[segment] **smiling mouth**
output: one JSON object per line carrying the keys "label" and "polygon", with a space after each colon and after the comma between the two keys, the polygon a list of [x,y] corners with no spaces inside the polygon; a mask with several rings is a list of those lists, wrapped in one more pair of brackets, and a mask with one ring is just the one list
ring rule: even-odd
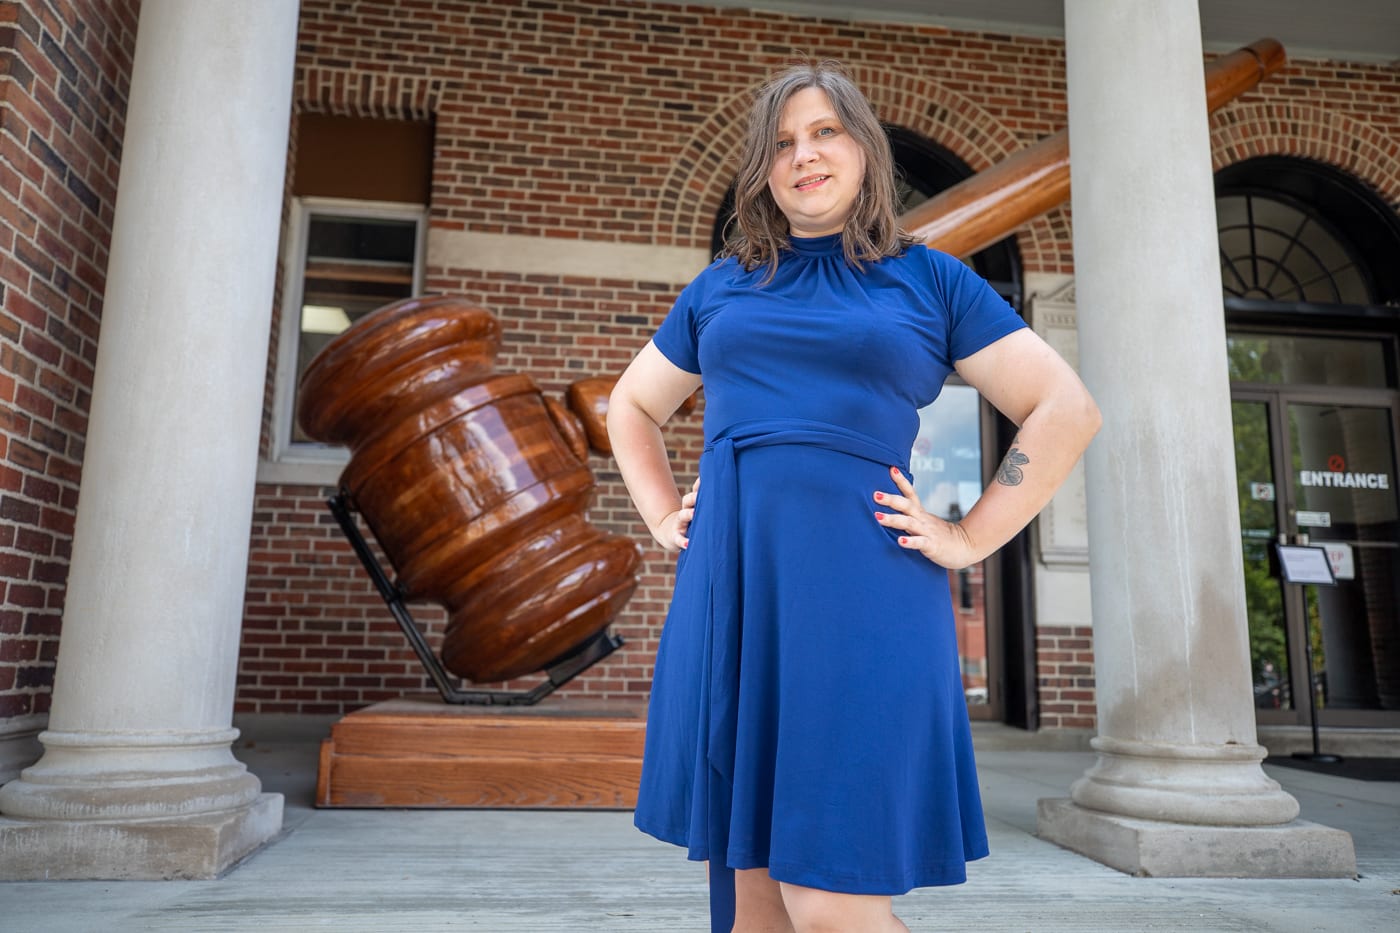
{"label": "smiling mouth", "polygon": [[803,178],[793,186],[799,190],[808,190],[818,186],[830,178],[828,175],[816,175]]}

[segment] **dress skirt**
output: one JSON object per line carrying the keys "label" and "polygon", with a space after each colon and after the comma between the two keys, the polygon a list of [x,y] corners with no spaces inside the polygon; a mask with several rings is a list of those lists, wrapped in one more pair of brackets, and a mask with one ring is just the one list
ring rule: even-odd
{"label": "dress skirt", "polygon": [[908,458],[850,429],[807,422],[776,421],[743,425],[710,443],[700,461],[701,484],[688,548],[679,556],[674,598],[661,636],[650,703],[645,756],[635,822],[644,832],[688,849],[689,857],[736,869],[765,867],[779,881],[846,893],[896,895],[916,887],[962,883],[966,862],[988,854],[962,684],[946,570],[897,544],[897,533],[876,523],[874,490],[895,491],[888,469]]}

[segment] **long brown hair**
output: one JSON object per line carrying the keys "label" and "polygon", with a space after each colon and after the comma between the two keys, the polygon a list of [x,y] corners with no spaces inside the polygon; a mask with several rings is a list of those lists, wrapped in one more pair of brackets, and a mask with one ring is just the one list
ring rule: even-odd
{"label": "long brown hair", "polygon": [[736,257],[749,272],[765,262],[769,268],[765,283],[776,273],[779,252],[790,245],[789,224],[772,195],[768,185],[782,111],[793,94],[808,88],[819,88],[826,94],[840,122],[866,154],[865,176],[842,233],[844,258],[857,269],[863,263],[902,253],[915,240],[897,227],[897,199],[893,159],[889,141],[869,102],[837,61],[827,60],[797,64],[774,76],[756,91],[741,152],[735,183],[735,231],[718,255]]}

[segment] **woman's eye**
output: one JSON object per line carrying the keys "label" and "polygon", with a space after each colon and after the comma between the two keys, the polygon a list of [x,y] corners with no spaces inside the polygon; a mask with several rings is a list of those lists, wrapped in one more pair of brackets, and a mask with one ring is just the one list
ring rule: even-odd
{"label": "woman's eye", "polygon": [[776,144],[776,149],[783,150],[791,146],[792,142],[789,140],[779,140]]}
{"label": "woman's eye", "polygon": [[825,136],[834,135],[836,129],[829,127],[823,127],[817,131],[817,136]]}

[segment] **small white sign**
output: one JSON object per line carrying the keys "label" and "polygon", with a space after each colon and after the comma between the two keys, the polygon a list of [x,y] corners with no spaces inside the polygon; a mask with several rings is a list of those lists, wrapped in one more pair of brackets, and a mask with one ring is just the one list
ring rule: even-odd
{"label": "small white sign", "polygon": [[1330,512],[1308,511],[1299,510],[1296,514],[1296,522],[1298,526],[1319,527],[1331,527],[1331,519]]}
{"label": "small white sign", "polygon": [[1326,550],[1322,546],[1276,545],[1285,582],[1297,584],[1336,585]]}
{"label": "small white sign", "polygon": [[1342,543],[1327,543],[1322,545],[1326,551],[1328,560],[1336,580],[1350,580],[1355,579],[1355,567],[1352,546]]}
{"label": "small white sign", "polygon": [[1250,489],[1251,499],[1258,501],[1275,501],[1275,487],[1273,483],[1250,483]]}

